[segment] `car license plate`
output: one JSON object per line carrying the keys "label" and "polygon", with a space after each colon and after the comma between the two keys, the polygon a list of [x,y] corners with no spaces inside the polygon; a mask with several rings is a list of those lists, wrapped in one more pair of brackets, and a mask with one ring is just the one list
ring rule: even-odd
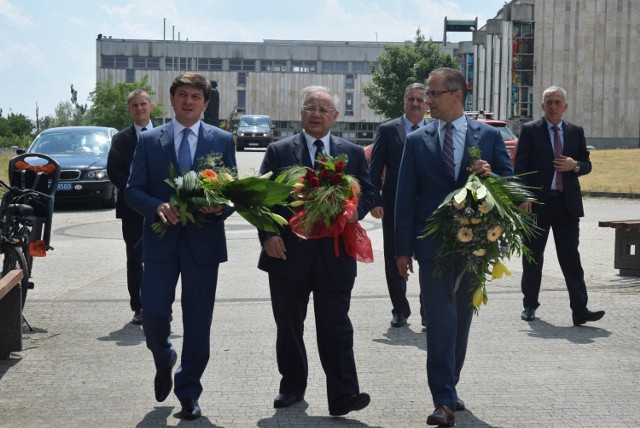
{"label": "car license plate", "polygon": [[68,191],[72,189],[72,187],[71,183],[58,183],[57,188],[58,191]]}
{"label": "car license plate", "polygon": [[260,145],[257,143],[250,143],[248,145],[253,147],[257,147]]}

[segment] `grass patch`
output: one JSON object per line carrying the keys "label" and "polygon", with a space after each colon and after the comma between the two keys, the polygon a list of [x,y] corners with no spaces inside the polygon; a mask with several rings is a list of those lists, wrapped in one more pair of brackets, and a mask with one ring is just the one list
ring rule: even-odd
{"label": "grass patch", "polygon": [[592,163],[592,173],[580,177],[581,188],[583,192],[596,192],[629,193],[640,195],[640,149],[615,149],[611,150],[591,150],[590,158]]}

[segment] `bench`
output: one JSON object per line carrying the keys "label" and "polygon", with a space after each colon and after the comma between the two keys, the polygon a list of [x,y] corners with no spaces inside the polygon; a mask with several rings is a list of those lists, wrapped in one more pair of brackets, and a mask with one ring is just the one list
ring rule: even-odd
{"label": "bench", "polygon": [[603,221],[599,222],[599,227],[608,227],[615,228],[614,268],[621,270],[619,275],[628,276],[640,277],[640,220],[622,220],[618,221]]}
{"label": "bench", "polygon": [[17,352],[22,350],[22,295],[21,284],[23,277],[23,269],[14,269],[9,272],[0,278],[0,360],[6,360],[10,358],[11,352]]}

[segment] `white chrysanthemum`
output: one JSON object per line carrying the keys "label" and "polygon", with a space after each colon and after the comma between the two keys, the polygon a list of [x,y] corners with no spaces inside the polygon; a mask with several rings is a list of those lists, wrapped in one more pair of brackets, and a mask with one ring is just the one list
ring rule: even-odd
{"label": "white chrysanthemum", "polygon": [[193,191],[197,189],[198,181],[198,176],[196,172],[194,171],[189,171],[188,173],[183,176],[183,180],[182,185],[183,190],[187,192]]}

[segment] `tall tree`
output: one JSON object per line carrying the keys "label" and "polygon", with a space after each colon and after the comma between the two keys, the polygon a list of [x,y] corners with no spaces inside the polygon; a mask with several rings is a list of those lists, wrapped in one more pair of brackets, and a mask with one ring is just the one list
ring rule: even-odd
{"label": "tall tree", "polygon": [[460,68],[454,57],[447,53],[440,51],[438,45],[431,40],[426,41],[419,27],[416,32],[415,43],[408,42],[401,46],[385,46],[383,51],[378,58],[380,69],[372,65],[372,83],[364,86],[363,91],[368,98],[368,106],[378,114],[391,118],[401,116],[403,112],[403,98],[405,88],[412,83],[424,83],[429,73],[436,68],[443,67]]}
{"label": "tall tree", "polygon": [[[131,117],[127,110],[127,97],[130,92],[134,90],[139,89],[146,91],[151,96],[155,94],[152,87],[148,82],[148,76],[144,76],[140,82],[120,83],[113,85],[109,82],[98,82],[95,90],[91,92],[89,98],[93,104],[87,114],[87,120],[93,125],[106,126],[113,127],[117,129],[122,129],[131,124]],[[163,113],[159,107],[155,106],[151,113],[151,117],[160,117]]]}

